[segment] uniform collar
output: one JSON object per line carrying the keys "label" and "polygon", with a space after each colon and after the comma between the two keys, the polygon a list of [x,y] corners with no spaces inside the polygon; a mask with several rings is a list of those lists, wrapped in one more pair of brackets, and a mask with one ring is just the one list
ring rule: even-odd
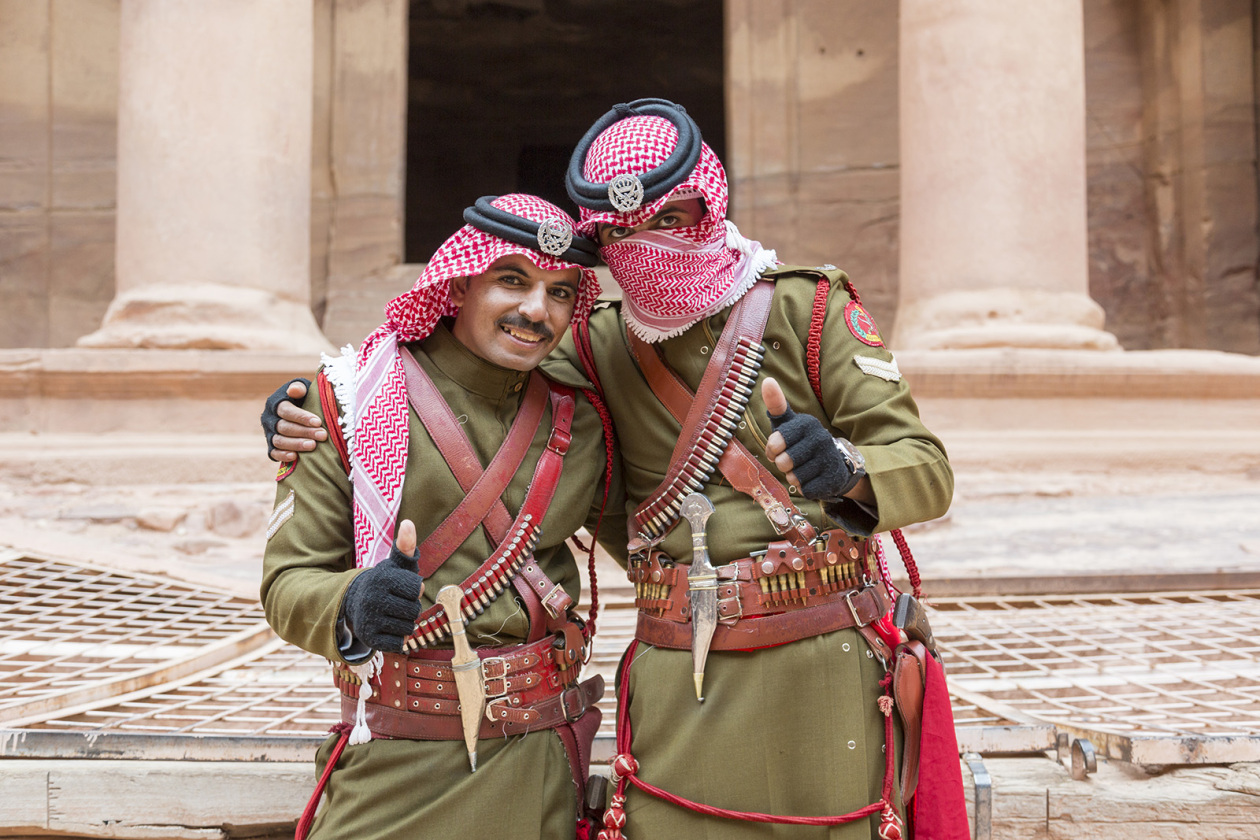
{"label": "uniform collar", "polygon": [[447,377],[470,392],[491,400],[501,400],[519,395],[530,375],[529,371],[523,372],[504,368],[487,361],[476,355],[452,335],[446,319],[442,319],[436,325],[431,335],[422,341],[420,345],[434,365]]}

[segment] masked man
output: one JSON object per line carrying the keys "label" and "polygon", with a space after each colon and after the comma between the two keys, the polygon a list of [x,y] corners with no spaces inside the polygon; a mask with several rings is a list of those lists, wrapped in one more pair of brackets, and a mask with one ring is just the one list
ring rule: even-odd
{"label": "masked man", "polygon": [[947,805],[928,795],[926,808],[903,808],[915,780],[893,761],[900,749],[885,672],[897,645],[875,534],[941,516],[949,505],[954,481],[941,442],[923,426],[899,369],[845,274],[831,266],[785,266],[726,219],[727,187],[724,169],[683,109],[664,100],[641,100],[614,108],[594,125],[575,149],[565,184],[581,211],[579,230],[594,238],[624,296],[621,306],[597,310],[587,325],[576,325],[574,353],[601,384],[618,433],[631,521],[629,576],[637,588],[638,630],[620,675],[617,786],[603,838],[676,836],[724,838],[901,836],[905,814],[919,817],[920,837],[966,837],[957,754],[946,755],[944,784],[931,769],[933,794],[945,789]]}
{"label": "masked man", "polygon": [[[511,195],[481,200],[465,213],[466,224],[439,248],[412,290],[388,303],[385,322],[353,353],[326,361],[304,406],[324,423],[330,440],[282,467],[268,533],[261,597],[270,623],[283,638],[330,660],[342,695],[343,724],[316,757],[326,802],[311,826],[320,789],[298,828],[322,839],[434,835],[506,838],[573,838],[603,680],[578,681],[589,629],[572,610],[580,589],[577,566],[564,540],[589,521],[596,528],[611,470],[601,417],[584,396],[534,370],[573,322],[585,322],[597,293],[593,244],[573,235],[574,221],[556,206],[532,196]],[[461,658],[464,640],[477,650]]]}

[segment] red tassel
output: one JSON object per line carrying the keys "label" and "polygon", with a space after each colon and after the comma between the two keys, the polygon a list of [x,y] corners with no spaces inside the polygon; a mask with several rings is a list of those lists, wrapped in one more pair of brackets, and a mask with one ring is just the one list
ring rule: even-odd
{"label": "red tassel", "polygon": [[903,840],[902,822],[891,805],[886,802],[882,810],[878,836],[883,840]]}

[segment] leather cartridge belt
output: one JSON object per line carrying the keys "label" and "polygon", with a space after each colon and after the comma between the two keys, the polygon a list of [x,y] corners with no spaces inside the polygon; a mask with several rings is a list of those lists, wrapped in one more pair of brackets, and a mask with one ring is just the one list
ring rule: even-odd
{"label": "leather cartridge belt", "polygon": [[[718,567],[718,624],[710,650],[747,649],[779,644],[846,628],[864,626],[888,612],[889,604],[881,586],[871,584],[878,578],[865,541],[856,542],[844,531],[834,530],[821,533],[811,550],[802,551],[788,541],[771,542],[766,550]],[[654,551],[647,557],[632,558],[627,574],[635,587],[639,612],[636,638],[659,647],[689,649],[691,645],[690,606],[686,565],[674,565],[668,556]]]}
{"label": "leather cartridge belt", "polygon": [[[581,631],[576,624],[567,624],[562,632],[529,644],[500,648],[478,648],[476,652],[481,659],[488,705],[478,737],[493,738],[546,729],[577,719],[604,694],[603,678],[598,676],[581,683],[577,681],[581,656]],[[420,650],[408,655],[385,653],[379,686],[374,678],[372,695],[366,702],[367,724],[375,736],[421,740],[463,740],[458,693],[451,664],[452,650]],[[346,665],[334,664],[334,681],[342,694],[342,720],[353,722],[359,689],[358,680]]]}

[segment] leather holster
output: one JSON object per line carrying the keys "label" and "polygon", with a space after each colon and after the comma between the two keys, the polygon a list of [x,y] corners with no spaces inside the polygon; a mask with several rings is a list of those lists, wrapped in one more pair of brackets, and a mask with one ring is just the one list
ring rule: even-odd
{"label": "leather holster", "polygon": [[923,643],[911,640],[898,646],[894,654],[893,675],[893,699],[903,725],[903,750],[900,788],[903,803],[909,802],[917,788],[926,675],[925,657],[929,655]]}

